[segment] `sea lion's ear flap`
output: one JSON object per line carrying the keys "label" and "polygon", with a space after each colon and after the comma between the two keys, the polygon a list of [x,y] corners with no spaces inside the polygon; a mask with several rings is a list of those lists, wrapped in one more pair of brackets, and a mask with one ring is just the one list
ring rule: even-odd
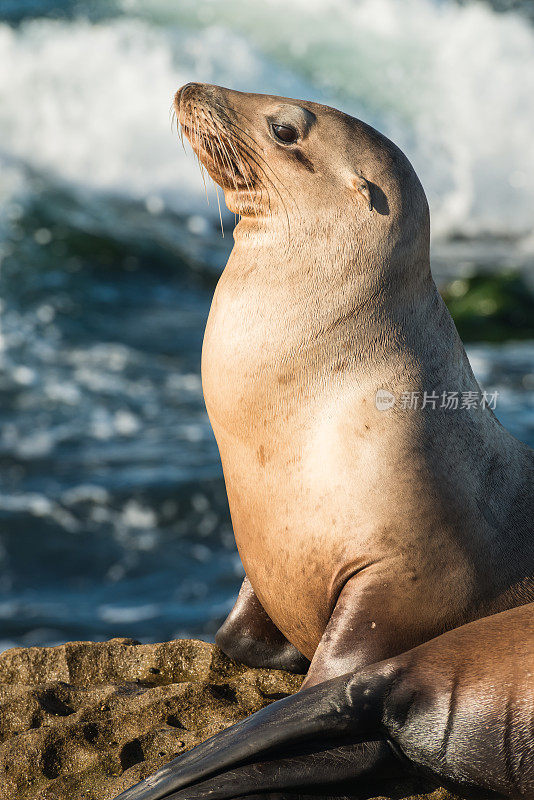
{"label": "sea lion's ear flap", "polygon": [[366,203],[369,211],[372,211],[372,203],[371,194],[368,182],[360,175],[355,175],[352,180],[352,186],[359,200]]}

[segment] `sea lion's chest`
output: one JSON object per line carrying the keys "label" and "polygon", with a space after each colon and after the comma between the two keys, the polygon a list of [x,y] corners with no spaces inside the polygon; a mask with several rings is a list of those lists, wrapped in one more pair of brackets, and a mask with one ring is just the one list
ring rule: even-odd
{"label": "sea lion's chest", "polygon": [[317,603],[317,598],[326,596],[334,567],[330,544],[324,540],[324,527],[318,536],[315,522],[310,523],[302,504],[308,488],[303,485],[304,457],[311,422],[315,413],[316,392],[307,393],[300,381],[304,372],[296,363],[302,352],[297,339],[304,336],[287,297],[268,286],[263,290],[254,283],[240,287],[228,286],[223,276],[216,290],[205,332],[202,357],[202,379],[205,402],[221,455],[236,540],[245,569],[258,595],[281,629],[302,645],[313,641],[315,646],[322,633],[326,604]]}
{"label": "sea lion's chest", "polygon": [[276,286],[262,285],[261,280],[253,280],[244,275],[241,283],[232,276],[227,277],[225,270],[216,290],[206,326],[202,352],[202,383],[206,407],[216,435],[219,427],[241,440],[258,437],[258,429],[280,421],[282,416],[293,406],[296,392],[292,386],[299,381],[299,371],[295,369],[293,353],[299,349],[299,338],[303,335],[297,312],[283,288]]}

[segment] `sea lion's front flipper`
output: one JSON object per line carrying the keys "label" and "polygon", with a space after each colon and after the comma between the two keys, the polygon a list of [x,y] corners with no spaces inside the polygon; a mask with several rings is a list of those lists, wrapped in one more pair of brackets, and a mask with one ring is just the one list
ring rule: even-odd
{"label": "sea lion's front flipper", "polygon": [[245,576],[235,605],[216,635],[216,644],[229,657],[248,666],[272,669],[282,669],[299,674],[305,674],[309,666],[309,662],[284,636],[274,624],[259,601],[248,579]]}
{"label": "sea lion's front flipper", "polygon": [[[308,688],[343,674],[354,673],[404,652],[441,633],[436,627],[433,608],[434,585],[429,581],[420,580],[414,585],[408,568],[395,563],[393,568],[388,564],[377,563],[359,571],[343,585],[325,631],[316,650],[302,688]],[[451,600],[451,619],[454,619],[454,608]],[[417,618],[412,612],[417,607]]]}
{"label": "sea lion's front flipper", "polygon": [[[308,785],[306,776],[313,775],[314,782],[320,782],[318,771],[325,770],[324,779],[330,778],[329,767],[341,760],[341,752],[321,756],[313,754],[366,740],[380,738],[380,722],[384,693],[391,670],[388,665],[381,665],[360,675],[341,676],[276,702],[220,733],[171,762],[156,773],[120,795],[120,800],[158,800],[171,797],[180,789],[204,782],[217,775],[222,786],[222,774],[232,770],[233,777],[227,776],[229,796],[235,796],[237,791],[234,782],[241,779],[249,784],[259,772],[264,775],[265,783],[283,789],[285,780],[291,780],[291,758],[286,761],[289,752],[297,758],[302,780]],[[387,757],[385,749],[380,746],[378,753],[365,753],[362,769],[367,772],[370,760]],[[355,750],[350,766],[351,774],[357,775],[359,766]],[[315,758],[322,759],[316,768],[312,765]],[[277,774],[276,758],[280,767]],[[244,767],[242,772],[234,768]]]}

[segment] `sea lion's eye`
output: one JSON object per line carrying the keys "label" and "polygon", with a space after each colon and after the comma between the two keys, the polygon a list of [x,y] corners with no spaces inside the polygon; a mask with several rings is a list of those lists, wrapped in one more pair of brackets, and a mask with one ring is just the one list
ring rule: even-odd
{"label": "sea lion's eye", "polygon": [[275,137],[279,140],[284,143],[291,143],[295,142],[298,136],[297,132],[294,128],[287,126],[275,124],[272,124],[272,130]]}

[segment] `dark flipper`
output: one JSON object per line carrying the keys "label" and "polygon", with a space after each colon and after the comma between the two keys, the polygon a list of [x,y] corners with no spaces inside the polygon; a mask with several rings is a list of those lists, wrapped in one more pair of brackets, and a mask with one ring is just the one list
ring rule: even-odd
{"label": "dark flipper", "polygon": [[224,653],[234,660],[250,666],[274,669],[281,669],[300,674],[306,673],[310,662],[288,641],[271,620],[258,599],[249,581],[245,577],[234,607],[216,635],[216,643]]}
{"label": "dark flipper", "polygon": [[312,790],[316,793],[318,789],[336,794],[360,787],[355,783],[379,775],[382,780],[403,773],[403,765],[394,755],[387,743],[382,741],[360,743],[343,745],[326,750],[302,747],[284,757],[271,759],[240,766],[189,787],[184,788],[168,796],[165,800],[221,800],[259,793],[280,792],[298,792]]}
{"label": "dark flipper", "polygon": [[[332,769],[342,769],[342,776],[355,777],[368,772],[370,766],[377,766],[376,758],[390,768],[392,759],[383,742],[359,750],[353,746],[361,741],[380,739],[380,723],[384,691],[392,670],[385,665],[355,676],[348,675],[335,678],[272,704],[179,757],[153,775],[120,795],[120,800],[158,800],[171,797],[181,789],[197,784],[198,792],[209,791],[208,784],[222,786],[224,798],[245,793],[238,782],[242,779],[250,794],[258,791],[257,779],[262,789],[283,790],[287,786],[298,787],[322,783],[334,776]],[[217,775],[217,781],[205,781]],[[296,777],[291,777],[297,764]],[[288,747],[293,755],[288,759]]]}

